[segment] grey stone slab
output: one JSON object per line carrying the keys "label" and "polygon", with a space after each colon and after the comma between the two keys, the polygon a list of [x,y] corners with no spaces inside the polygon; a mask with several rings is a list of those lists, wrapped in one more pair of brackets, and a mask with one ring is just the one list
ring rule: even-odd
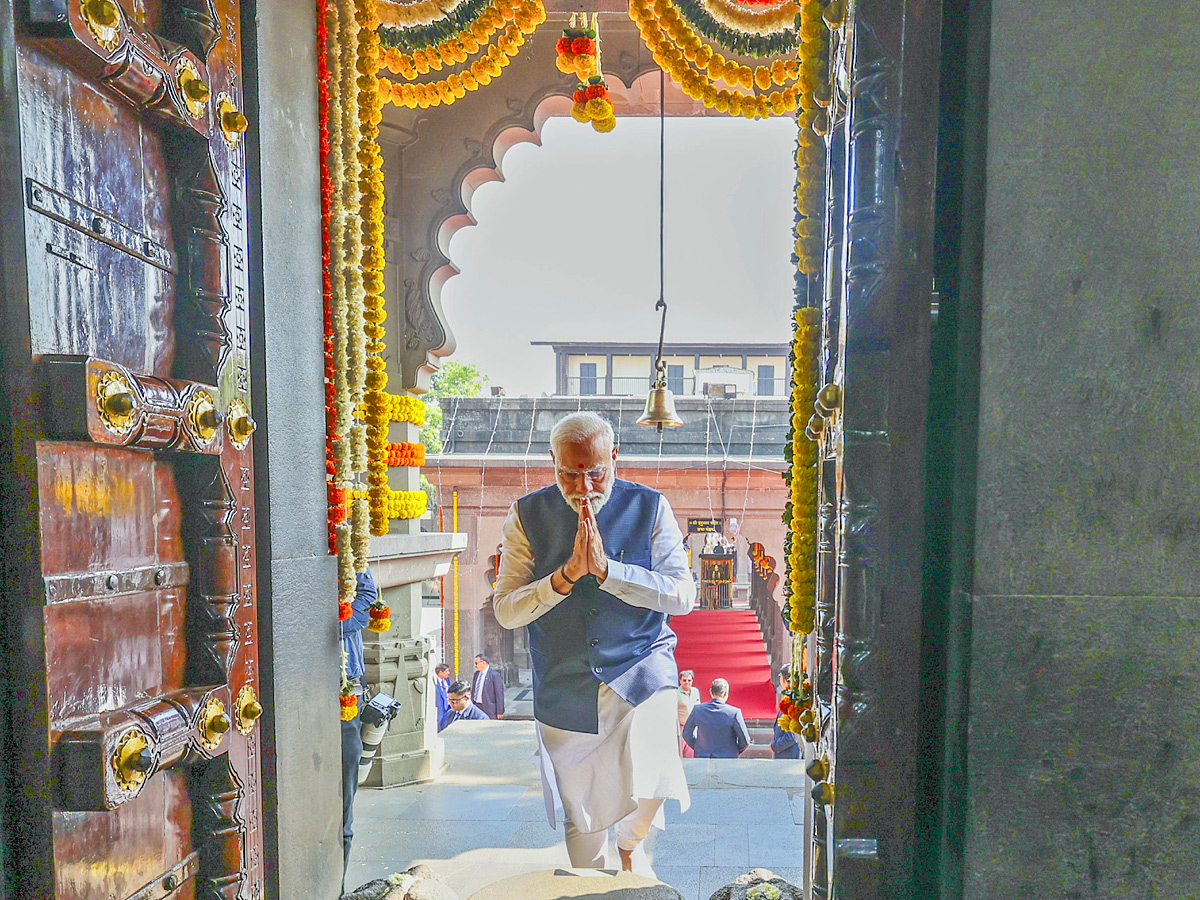
{"label": "grey stone slab", "polygon": [[500,848],[504,848],[512,838],[517,828],[517,823],[497,822],[416,822],[382,823],[375,820],[361,823],[357,821],[346,882],[348,888],[394,872],[402,872],[419,863],[428,864],[438,876],[454,887],[449,878],[473,859],[486,857],[494,860]]}
{"label": "grey stone slab", "polygon": [[804,788],[805,769],[803,760],[771,759],[722,759],[712,761],[712,776],[717,784],[750,787],[779,788],[800,790]]}
{"label": "grey stone slab", "polygon": [[[773,824],[765,827],[749,826],[747,870],[759,867],[770,869],[777,872],[779,868],[788,869],[801,869],[803,865],[805,844],[809,839],[809,834],[799,825],[783,826]],[[725,859],[721,858],[720,862],[727,864]]]}
{"label": "grey stone slab", "polygon": [[654,843],[652,848],[647,849],[656,870],[659,865],[672,866],[692,866],[715,865],[716,825],[698,825],[672,824],[664,831],[654,833]]}
{"label": "grey stone slab", "polygon": [[711,760],[705,759],[688,758],[682,760],[684,770],[686,779],[689,786],[696,786],[701,784],[708,778],[710,769]]}
{"label": "grey stone slab", "polygon": [[[699,900],[708,900],[720,888],[732,882],[737,877],[745,874],[755,866],[737,868],[724,866],[705,867],[700,870],[700,879]],[[802,884],[803,872],[802,868],[780,868],[771,870],[775,875],[797,886]]]}
{"label": "grey stone slab", "polygon": [[355,796],[354,811],[356,821],[361,818],[398,820],[419,798],[422,788],[414,787],[390,788],[379,789],[360,786]]}
{"label": "grey stone slab", "polygon": [[570,870],[561,868],[528,873],[493,882],[472,895],[468,900],[562,900],[569,898],[580,900],[602,900],[613,897],[624,897],[630,900],[679,900],[679,893],[669,886],[652,879],[625,872],[596,870]]}
{"label": "grey stone slab", "polygon": [[501,821],[507,819],[512,810],[525,794],[525,788],[520,785],[470,785],[436,784],[422,788],[415,801],[405,809],[403,815],[406,820],[432,820]]}
{"label": "grey stone slab", "polygon": [[680,814],[671,802],[667,804],[665,816],[668,823],[675,822],[686,824],[718,824],[793,823],[787,793],[781,790],[740,788],[724,790],[692,789],[691,794],[691,806],[687,812]]}
{"label": "grey stone slab", "polygon": [[973,601],[965,896],[969,900],[1005,896],[1193,896],[1200,876],[1200,702],[1200,599],[1072,597],[1068,598],[986,597]]}
{"label": "grey stone slab", "polygon": [[680,894],[683,900],[699,900],[700,868],[695,866],[674,866],[654,865],[654,871],[659,880],[676,889]]}
{"label": "grey stone slab", "polygon": [[518,822],[518,828],[506,847],[539,850],[553,850],[556,854],[561,852],[561,859],[556,857],[555,861],[565,864],[566,854],[563,829],[560,824],[559,829],[551,829],[544,820],[540,822]]}
{"label": "grey stone slab", "polygon": [[[536,796],[527,794],[520,799],[510,812],[509,818],[516,821],[538,822],[547,823],[547,818],[544,797],[539,789]],[[557,811],[555,822],[560,824],[561,818],[561,811]]]}

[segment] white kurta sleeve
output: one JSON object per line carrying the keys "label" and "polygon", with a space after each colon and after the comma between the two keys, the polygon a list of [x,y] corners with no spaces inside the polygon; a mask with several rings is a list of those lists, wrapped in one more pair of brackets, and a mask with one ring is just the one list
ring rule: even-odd
{"label": "white kurta sleeve", "polygon": [[608,574],[601,587],[627,604],[675,616],[688,614],[695,607],[696,589],[688,564],[682,535],[667,499],[661,495],[651,537],[651,569],[610,559],[608,565]]}
{"label": "white kurta sleeve", "polygon": [[529,624],[564,600],[567,595],[560,595],[552,588],[550,575],[535,581],[533,577],[534,561],[531,546],[519,517],[517,504],[513,503],[502,528],[502,542],[501,557],[493,599],[493,611],[498,622],[504,628],[513,629]]}

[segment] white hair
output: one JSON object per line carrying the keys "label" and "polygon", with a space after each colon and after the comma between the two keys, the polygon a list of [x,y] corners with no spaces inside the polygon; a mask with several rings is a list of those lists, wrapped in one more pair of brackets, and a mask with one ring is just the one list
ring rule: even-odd
{"label": "white hair", "polygon": [[730,687],[729,682],[722,678],[717,678],[711,683],[710,693],[714,698],[719,697],[724,698],[728,696]]}
{"label": "white hair", "polygon": [[615,436],[611,424],[597,413],[589,411],[577,411],[566,416],[557,422],[553,427],[550,434],[550,448],[556,451],[562,444],[574,444],[588,442],[600,434],[608,447],[615,445]]}

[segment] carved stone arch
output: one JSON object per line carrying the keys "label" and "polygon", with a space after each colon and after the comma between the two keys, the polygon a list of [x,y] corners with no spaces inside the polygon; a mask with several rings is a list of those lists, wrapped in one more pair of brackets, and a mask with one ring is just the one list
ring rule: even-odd
{"label": "carved stone arch", "polygon": [[[441,287],[458,272],[448,255],[450,237],[460,228],[476,224],[470,209],[470,198],[481,184],[501,180],[504,154],[518,143],[540,144],[541,127],[550,116],[568,114],[575,80],[555,69],[553,44],[567,21],[567,14],[552,13],[497,80],[449,106],[416,111],[387,106],[381,128],[388,207],[387,235],[390,248],[387,295],[391,344],[394,348],[392,383],[418,393],[425,391],[440,359],[454,353],[455,341],[441,308]],[[602,48],[605,73],[617,116],[658,115],[659,71],[629,19],[615,16],[602,24]],[[697,116],[713,113],[686,96],[667,79],[667,115]]]}

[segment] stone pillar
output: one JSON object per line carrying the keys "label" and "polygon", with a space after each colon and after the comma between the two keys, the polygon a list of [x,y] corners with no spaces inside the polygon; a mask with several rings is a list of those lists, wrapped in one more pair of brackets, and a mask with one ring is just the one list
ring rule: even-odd
{"label": "stone pillar", "polygon": [[[447,574],[453,556],[465,547],[466,535],[450,533],[402,533],[413,528],[420,520],[393,521],[394,534],[372,540],[371,567],[383,600],[391,608],[391,628],[385,633],[364,632],[365,680],[372,690],[382,690],[404,704],[398,716],[392,720],[365,782],[367,786],[391,786],[429,781],[441,771],[444,750],[437,734],[437,721],[432,680],[433,642],[420,633],[421,611],[421,581]],[[417,469],[396,469],[392,475],[393,488],[402,489],[396,482],[417,477]]]}

